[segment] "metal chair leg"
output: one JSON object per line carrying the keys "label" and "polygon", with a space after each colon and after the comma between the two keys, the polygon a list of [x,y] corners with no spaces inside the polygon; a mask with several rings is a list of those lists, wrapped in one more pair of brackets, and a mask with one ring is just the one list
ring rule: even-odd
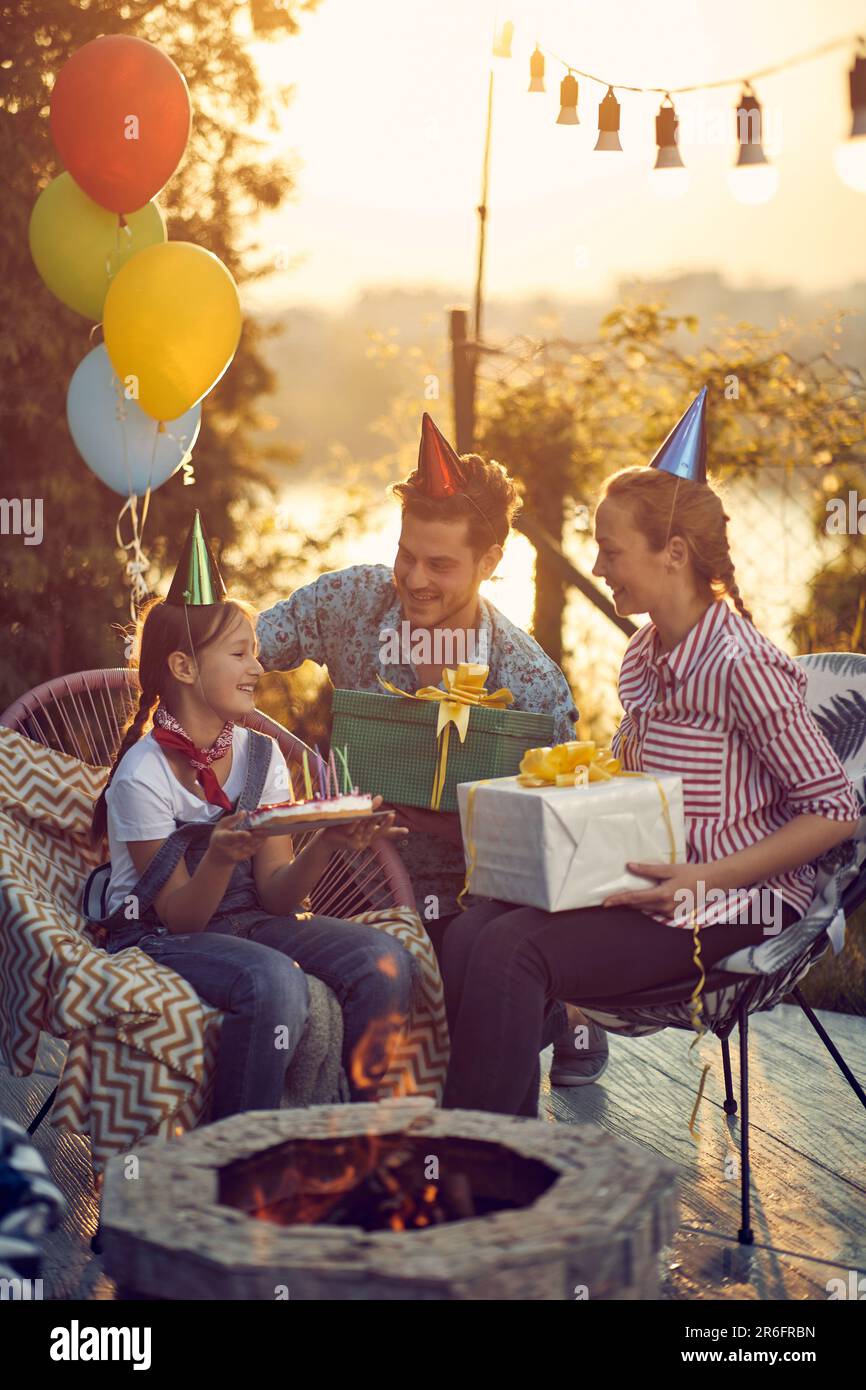
{"label": "metal chair leg", "polygon": [[741,1224],[738,1234],[739,1244],[752,1245],[755,1239],[750,1225],[750,1177],[749,1154],[749,1107],[748,1084],[748,1014],[745,1004],[741,1003],[738,1010],[739,1043],[740,1053],[741,1151]]}
{"label": "metal chair leg", "polygon": [[57,1093],[57,1087],[56,1085],[47,1098],[34,1118],[27,1127],[27,1131],[28,1135],[32,1136],[39,1126],[52,1106]]}
{"label": "metal chair leg", "polygon": [[791,992],[839,1068],[845,1078],[849,1083],[863,1106],[866,1107],[866,1094],[856,1079],[842,1056],[805,999],[799,987],[795,987]]}
{"label": "metal chair leg", "polygon": [[725,1098],[723,1107],[726,1114],[734,1116],[737,1112],[737,1103],[733,1093],[732,1078],[728,1037],[721,1041],[722,1056],[725,1087]]}

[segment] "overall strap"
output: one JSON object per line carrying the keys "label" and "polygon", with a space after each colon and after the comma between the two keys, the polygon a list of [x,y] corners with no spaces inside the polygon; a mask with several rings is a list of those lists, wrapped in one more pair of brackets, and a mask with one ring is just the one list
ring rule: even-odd
{"label": "overall strap", "polygon": [[256,809],[260,803],[270,765],[274,740],[269,736],[249,729],[247,772],[243,789],[234,807],[235,811]]}
{"label": "overall strap", "polygon": [[190,845],[199,838],[209,838],[214,826],[221,817],[217,817],[214,821],[185,823],[169,835],[151,860],[130,894],[137,899],[139,915],[150,907]]}
{"label": "overall strap", "polygon": [[[148,865],[132,892],[137,899],[139,912],[143,912],[150,907],[189,847],[196,842],[209,839],[214,827],[223,817],[219,816],[209,821],[184,823],[168,836]],[[248,729],[249,737],[247,767],[243,789],[234,806],[233,811],[254,809],[259,805],[270,764],[273,741],[270,737]]]}

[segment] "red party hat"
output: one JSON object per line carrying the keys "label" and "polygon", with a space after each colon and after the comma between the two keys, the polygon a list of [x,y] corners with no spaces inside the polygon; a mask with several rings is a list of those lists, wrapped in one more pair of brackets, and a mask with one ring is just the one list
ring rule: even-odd
{"label": "red party hat", "polygon": [[431,497],[442,497],[462,492],[465,480],[459,456],[441,433],[428,413],[423,413],[418,462],[418,472],[420,476],[420,491]]}

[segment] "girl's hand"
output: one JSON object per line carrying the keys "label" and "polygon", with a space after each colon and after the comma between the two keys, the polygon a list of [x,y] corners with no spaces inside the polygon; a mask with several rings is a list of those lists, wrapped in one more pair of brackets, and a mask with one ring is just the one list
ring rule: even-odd
{"label": "girl's hand", "polygon": [[[656,880],[654,886],[641,890],[616,892],[605,899],[601,905],[605,907],[627,906],[638,910],[659,912],[672,917],[686,911],[686,922],[690,919],[697,895],[697,883],[702,880],[706,892],[711,888],[710,876],[713,865],[705,864],[646,864],[630,862],[625,866],[632,873]],[[691,893],[691,908],[682,898],[677,899],[675,895],[684,891]]]}
{"label": "girl's hand", "polygon": [[247,813],[240,811],[220,819],[213,829],[207,851],[213,859],[222,864],[234,864],[250,858],[256,853],[266,836],[262,829],[239,829],[245,819]]}
{"label": "girl's hand", "polygon": [[[402,837],[408,834],[408,829],[395,826],[396,813],[392,811],[383,819],[374,820],[365,818],[346,824],[336,824],[323,830],[320,835],[320,840],[333,850],[342,849],[356,851],[365,849],[377,838],[393,839]],[[376,796],[373,801],[373,811],[378,810],[382,800],[382,796]]]}

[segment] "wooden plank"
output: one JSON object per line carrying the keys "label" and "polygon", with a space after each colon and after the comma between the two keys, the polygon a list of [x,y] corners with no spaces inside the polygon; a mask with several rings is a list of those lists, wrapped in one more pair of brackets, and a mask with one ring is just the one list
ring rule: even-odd
{"label": "wooden plank", "polygon": [[[700,1150],[696,1148],[686,1129],[700,1074],[687,1061],[688,1034],[672,1028],[637,1040],[611,1036],[611,1064],[598,1085],[550,1091],[546,1058],[541,1103],[549,1118],[567,1122],[596,1122],[675,1161],[682,1169],[681,1208],[683,1223],[666,1264],[663,1285],[666,1297],[827,1298],[826,1280],[866,1264],[866,1207],[862,1157],[866,1135],[866,1114],[799,1009],[784,1007],[750,1019],[750,1123],[753,1226],[756,1241],[796,1255],[739,1247],[708,1231],[735,1238],[739,1222],[739,1122],[721,1111],[723,1092],[720,1051],[715,1065],[716,1085],[702,1101]],[[864,1019],[832,1014],[820,1016],[855,1071],[864,1054]],[[831,1083],[821,1058],[822,1052],[839,1081]],[[850,1122],[839,1118],[847,1097],[851,1101]],[[821,1265],[795,1255],[816,1257],[831,1262]],[[738,1058],[732,1045],[736,1094]],[[685,1229],[688,1225],[702,1227],[702,1234]],[[801,1016],[808,1032],[793,1021]]]}
{"label": "wooden plank", "polygon": [[[750,1017],[750,1127],[758,1126],[853,1183],[866,1199],[866,1165],[863,1158],[866,1141],[866,1111],[799,1007],[780,1006],[776,1011]],[[625,1045],[640,1061],[640,1085],[655,1094],[660,1084],[671,1083],[684,1087],[692,1096],[687,1108],[690,1114],[701,1072],[688,1062],[692,1035],[684,1030],[670,1029],[641,1039],[612,1038],[611,1062],[600,1085],[615,1084],[613,1047]],[[862,1085],[866,1085],[866,1018],[822,1012],[818,1015]],[[700,1044],[700,1057],[711,1064],[703,1104],[709,1099],[722,1106],[724,1089],[721,1049],[718,1040],[708,1035]],[[739,1101],[739,1043],[736,1029],[730,1041],[734,1097]],[[832,1162],[827,1160],[832,1145]]]}

